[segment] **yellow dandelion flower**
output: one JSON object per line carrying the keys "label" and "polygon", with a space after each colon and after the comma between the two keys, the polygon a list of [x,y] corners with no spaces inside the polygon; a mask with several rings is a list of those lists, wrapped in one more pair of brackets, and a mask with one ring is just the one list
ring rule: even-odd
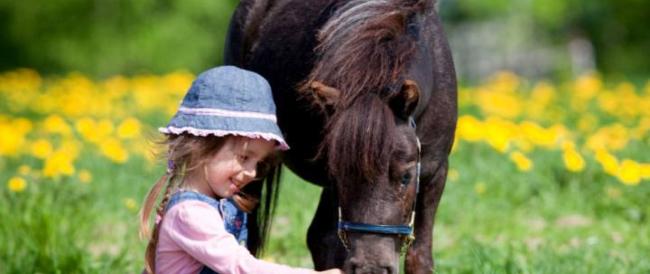
{"label": "yellow dandelion flower", "polygon": [[501,153],[505,153],[509,147],[510,143],[515,131],[516,126],[510,122],[499,118],[492,117],[488,117],[486,120],[484,129],[485,131],[485,137],[488,144]]}
{"label": "yellow dandelion flower", "polygon": [[573,141],[565,140],[563,142],[562,140],[560,147],[564,150],[575,150],[576,146],[574,142]]}
{"label": "yellow dandelion flower", "polygon": [[139,76],[137,77],[133,77],[131,81],[133,92],[131,93],[138,107],[138,112],[148,112],[156,109],[160,107],[160,100],[151,100],[151,98],[160,98],[160,91],[156,83],[157,79],[152,76]]}
{"label": "yellow dandelion flower", "polygon": [[33,127],[33,125],[31,121],[25,118],[18,118],[13,121],[13,125],[12,127],[17,131],[22,133],[23,134],[27,134]]}
{"label": "yellow dandelion flower", "polygon": [[618,176],[617,177],[623,184],[628,185],[638,185],[641,180],[641,165],[633,160],[626,159],[622,161],[622,162],[619,168]]}
{"label": "yellow dandelion flower", "polygon": [[123,147],[121,143],[115,139],[111,138],[103,140],[100,144],[100,149],[103,155],[112,161],[118,163],[125,163],[128,159],[128,153]]}
{"label": "yellow dandelion flower", "polygon": [[76,129],[83,138],[91,142],[96,143],[100,141],[101,137],[96,129],[97,128],[97,124],[93,119],[86,117],[76,120],[75,127]]}
{"label": "yellow dandelion flower", "polygon": [[586,145],[589,148],[594,151],[601,149],[613,150],[615,151],[623,149],[627,144],[629,142],[630,136],[629,130],[619,123],[598,129],[592,136],[588,137]]}
{"label": "yellow dandelion flower", "polygon": [[522,104],[522,100],[517,97],[516,94],[506,93],[500,92],[496,92],[492,90],[486,90],[478,93],[479,106],[485,114],[489,115],[493,115],[506,118],[515,118],[522,112],[523,108]]}
{"label": "yellow dandelion flower", "polygon": [[61,117],[57,115],[50,115],[43,121],[44,130],[49,133],[52,133],[64,135],[68,135],[71,131],[70,127],[69,126],[65,120]]}
{"label": "yellow dandelion flower", "polygon": [[505,71],[500,71],[494,74],[490,80],[489,85],[494,89],[500,92],[509,93],[515,92],[520,84],[520,80],[518,75],[511,71],[507,71],[503,70]]}
{"label": "yellow dandelion flower", "polygon": [[[639,122],[637,129],[638,134],[637,138],[640,139],[649,131],[650,131],[650,113],[647,117],[643,117]],[[648,108],[650,108],[650,98],[647,99],[648,104]]]}
{"label": "yellow dandelion flower", "polygon": [[601,134],[596,133],[588,137],[585,143],[585,146],[589,149],[593,151],[596,151],[607,150],[607,140],[605,136]]}
{"label": "yellow dandelion flower", "polygon": [[483,182],[477,182],[474,187],[474,191],[478,194],[481,195],[485,193],[487,189],[487,187],[485,183]]}
{"label": "yellow dandelion flower", "polygon": [[96,130],[100,132],[101,132],[100,136],[107,136],[111,134],[113,132],[114,128],[112,121],[108,119],[102,119],[97,123],[97,127]]}
{"label": "yellow dandelion flower", "polygon": [[46,158],[53,152],[53,148],[51,144],[48,140],[44,139],[38,139],[38,140],[31,144],[31,154],[35,157],[40,159],[44,159]]}
{"label": "yellow dandelion flower", "polygon": [[186,71],[179,71],[171,73],[164,76],[161,80],[164,84],[163,85],[168,88],[170,92],[177,93],[184,93],[191,84],[194,77],[194,75]]}
{"label": "yellow dandelion flower", "polygon": [[107,94],[108,94],[112,97],[117,98],[124,96],[128,92],[129,88],[129,83],[128,79],[121,75],[117,75],[112,77],[103,82],[103,87]]}
{"label": "yellow dandelion flower", "polygon": [[600,78],[595,74],[587,74],[580,77],[575,81],[575,85],[574,87],[576,96],[581,100],[588,100],[594,97],[602,87],[602,82]]}
{"label": "yellow dandelion flower", "polygon": [[8,189],[13,192],[21,192],[25,190],[27,185],[27,183],[23,178],[19,177],[13,177],[9,179],[7,185]]}
{"label": "yellow dandelion flower", "polygon": [[531,92],[530,100],[527,103],[526,110],[528,114],[531,118],[538,119],[544,119],[549,105],[554,100],[556,92],[555,87],[551,83],[545,82],[537,83]]}
{"label": "yellow dandelion flower", "polygon": [[645,116],[645,119],[650,119],[650,94],[647,95],[641,98],[639,102],[637,102],[638,106],[638,108],[642,116]]}
{"label": "yellow dandelion flower", "polygon": [[543,81],[538,83],[537,83],[531,92],[531,99],[536,103],[540,103],[545,105],[554,100],[556,94],[556,90],[552,83]]}
{"label": "yellow dandelion flower", "polygon": [[644,180],[650,179],[650,163],[642,163],[644,164],[640,164],[640,171],[642,179],[646,179]]}
{"label": "yellow dandelion flower", "polygon": [[13,126],[13,124],[7,123],[0,123],[0,156],[14,156],[18,155],[21,151],[25,142],[25,133],[16,130]]}
{"label": "yellow dandelion flower", "polygon": [[620,102],[616,94],[612,92],[605,92],[600,95],[599,95],[597,99],[598,105],[600,109],[608,113],[612,114],[616,114],[618,109],[620,108]]}
{"label": "yellow dandelion flower", "polygon": [[574,149],[567,149],[563,150],[563,159],[565,166],[569,171],[574,172],[579,172],[583,170],[585,166],[585,162],[583,158],[580,154],[579,152]]}
{"label": "yellow dandelion flower", "polygon": [[70,117],[74,117],[90,113],[97,113],[98,109],[97,104],[93,100],[101,101],[101,99],[97,98],[93,93],[91,89],[87,89],[75,87],[76,88],[68,88],[68,94],[60,97],[59,107],[61,111],[65,116]]}
{"label": "yellow dandelion flower", "polygon": [[25,165],[21,165],[18,169],[18,173],[23,176],[25,176],[29,174],[32,170],[30,166]]}
{"label": "yellow dandelion flower", "polygon": [[132,198],[125,198],[123,201],[126,208],[132,211],[134,211],[138,209],[138,205],[136,201]]}
{"label": "yellow dandelion flower", "polygon": [[60,151],[55,152],[49,157],[45,161],[45,165],[43,169],[43,175],[47,177],[56,177],[62,175],[70,175],[74,174],[75,170],[73,163],[73,159],[67,153]]}
{"label": "yellow dandelion flower", "polygon": [[457,132],[456,130],[458,138],[464,140],[472,142],[478,141],[482,138],[483,134],[483,125],[481,121],[472,116],[468,115],[464,115],[458,118]]}
{"label": "yellow dandelion flower", "polygon": [[536,123],[531,121],[525,121],[520,124],[518,129],[521,133],[528,141],[534,145],[539,146],[546,148],[551,148],[556,144],[557,138],[553,131],[545,129]]}
{"label": "yellow dandelion flower", "polygon": [[629,136],[628,129],[621,124],[617,123],[605,129],[605,131],[608,141],[608,147],[614,150],[619,150],[625,148],[629,140]]}
{"label": "yellow dandelion flower", "polygon": [[619,165],[618,160],[616,157],[607,151],[603,149],[598,149],[595,154],[596,160],[602,167],[604,171],[608,174],[615,176],[618,172]]}
{"label": "yellow dandelion flower", "polygon": [[521,171],[528,171],[532,170],[533,162],[522,153],[518,151],[517,151],[510,153],[510,159],[516,164],[517,168]]}
{"label": "yellow dandelion flower", "polygon": [[124,139],[128,139],[136,137],[140,134],[141,126],[140,122],[137,119],[133,118],[127,118],[118,126],[117,133],[118,137]]}
{"label": "yellow dandelion flower", "polygon": [[78,176],[80,182],[86,184],[90,183],[92,179],[92,175],[88,170],[82,169],[84,170],[80,170]]}
{"label": "yellow dandelion flower", "polygon": [[67,154],[70,158],[70,159],[75,160],[79,154],[82,146],[80,142],[73,138],[66,138],[62,140],[59,149],[57,150]]}
{"label": "yellow dandelion flower", "polygon": [[628,82],[623,82],[618,84],[615,91],[617,98],[619,102],[619,107],[614,114],[619,117],[623,118],[632,119],[638,115],[640,111],[638,107],[640,104],[637,103],[641,101],[635,90],[637,89],[632,83]]}

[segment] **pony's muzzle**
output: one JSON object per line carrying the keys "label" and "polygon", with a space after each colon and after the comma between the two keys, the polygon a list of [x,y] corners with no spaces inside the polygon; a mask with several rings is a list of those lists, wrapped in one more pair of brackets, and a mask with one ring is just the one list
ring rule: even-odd
{"label": "pony's muzzle", "polygon": [[399,250],[396,237],[383,235],[353,235],[356,233],[351,233],[351,249],[347,260],[344,266],[345,273],[362,274],[395,274],[399,273]]}
{"label": "pony's muzzle", "polygon": [[394,265],[370,265],[359,263],[354,263],[352,259],[349,265],[349,270],[347,267],[345,272],[349,274],[395,274],[400,273]]}

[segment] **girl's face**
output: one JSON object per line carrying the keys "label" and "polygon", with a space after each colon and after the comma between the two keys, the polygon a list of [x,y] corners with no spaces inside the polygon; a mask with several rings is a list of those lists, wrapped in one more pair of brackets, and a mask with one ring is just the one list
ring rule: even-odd
{"label": "girl's face", "polygon": [[273,151],[275,146],[274,142],[261,139],[250,139],[228,138],[222,148],[206,161],[204,168],[196,171],[195,177],[202,178],[194,182],[202,182],[194,186],[201,192],[210,196],[215,196],[223,198],[228,198],[232,196],[245,186],[256,178],[256,169],[259,163]]}

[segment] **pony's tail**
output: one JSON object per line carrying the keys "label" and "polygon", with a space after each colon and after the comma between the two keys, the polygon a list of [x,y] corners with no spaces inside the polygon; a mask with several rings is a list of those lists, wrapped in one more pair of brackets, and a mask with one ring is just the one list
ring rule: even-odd
{"label": "pony's tail", "polygon": [[161,202],[157,212],[161,217],[169,197],[170,188],[168,183],[173,178],[173,174],[165,174],[154,184],[148,193],[143,204],[143,206],[140,212],[140,237],[143,239],[150,238],[145,253],[145,273],[155,273],[155,253],[158,240],[159,230],[159,223],[154,223],[154,229],[152,234],[150,234],[150,219],[154,206],[163,187],[167,185],[165,196]]}
{"label": "pony's tail", "polygon": [[279,165],[270,171],[261,184],[250,184],[251,189],[247,189],[247,192],[257,197],[260,197],[260,201],[259,206],[254,209],[249,216],[247,228],[248,228],[248,232],[247,247],[251,253],[257,256],[262,253],[269,234],[270,229],[279,191],[281,172],[281,166]]}

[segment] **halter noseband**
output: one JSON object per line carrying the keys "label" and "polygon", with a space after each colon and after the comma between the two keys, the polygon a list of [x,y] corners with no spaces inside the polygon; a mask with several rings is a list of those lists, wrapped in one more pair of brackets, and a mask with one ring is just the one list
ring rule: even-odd
{"label": "halter noseband", "polygon": [[[413,231],[415,216],[415,212],[420,183],[421,161],[421,145],[418,137],[416,136],[417,151],[418,153],[416,165],[416,192],[412,207],[411,215],[408,225],[383,225],[362,223],[345,221],[342,218],[341,206],[338,207],[338,214],[337,233],[346,250],[349,250],[349,245],[346,233],[344,232],[349,231],[361,233],[369,233],[391,235],[399,235],[402,239],[402,254],[406,251],[415,238]],[[409,117],[409,123],[413,129],[417,127],[413,117]]]}

